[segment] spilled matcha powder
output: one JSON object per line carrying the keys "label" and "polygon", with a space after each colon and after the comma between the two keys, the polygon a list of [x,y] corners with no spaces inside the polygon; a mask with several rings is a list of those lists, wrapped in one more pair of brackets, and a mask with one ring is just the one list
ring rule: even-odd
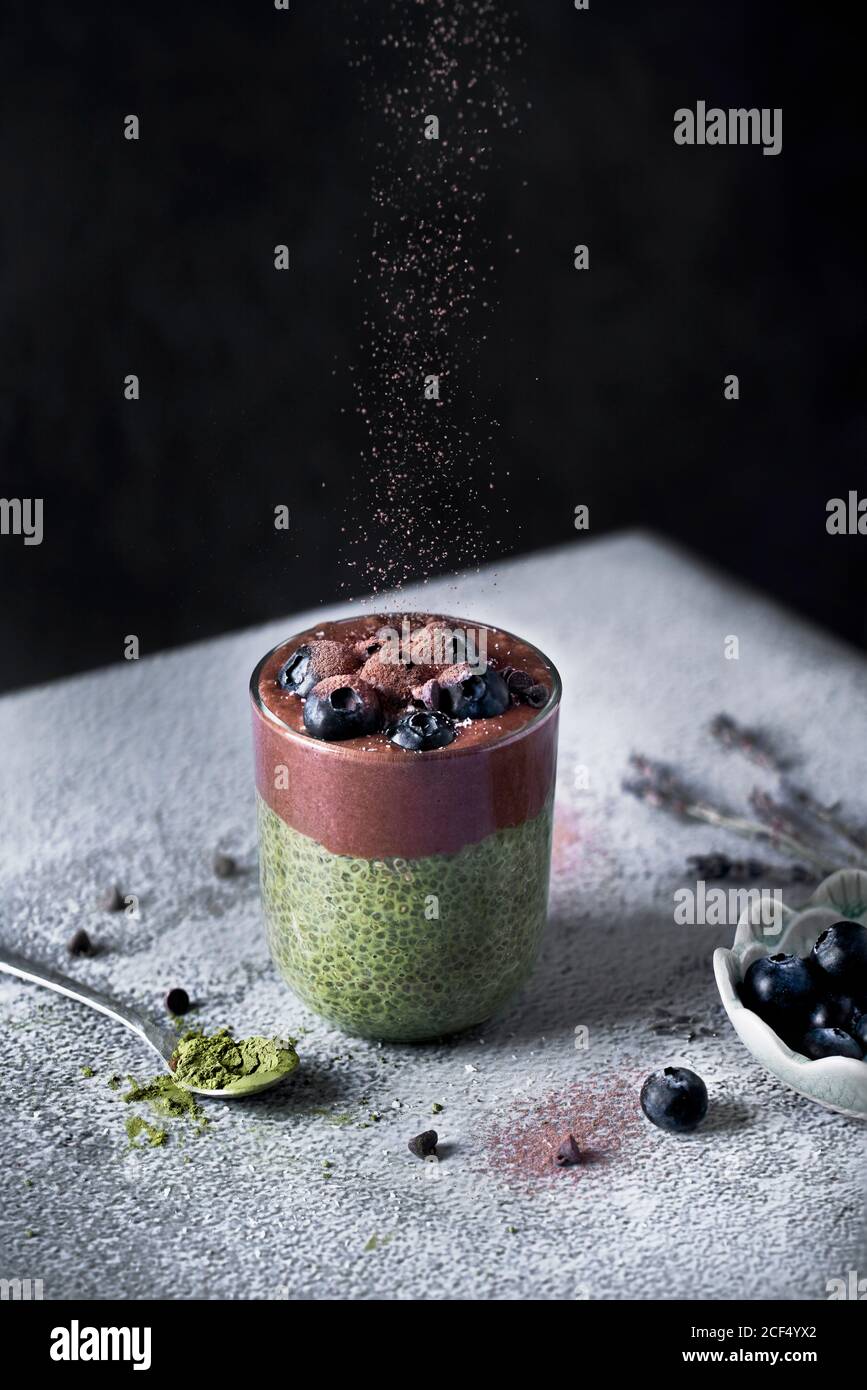
{"label": "spilled matcha powder", "polygon": [[298,1066],[298,1056],[291,1041],[254,1037],[236,1041],[225,1027],[210,1036],[194,1031],[182,1036],[174,1055],[174,1081],[180,1086],[187,1086],[202,1090],[218,1090],[236,1095],[251,1092],[289,1075]]}
{"label": "spilled matcha powder", "polygon": [[[209,1122],[201,1106],[197,1103],[194,1095],[176,1084],[172,1076],[165,1074],[142,1083],[136,1082],[133,1077],[128,1078],[130,1089],[123,1094],[122,1099],[129,1104],[146,1103],[155,1114],[162,1118],[172,1120],[187,1120],[192,1123],[197,1134],[203,1134]],[[145,1146],[162,1147],[167,1143],[169,1131],[166,1127],[152,1124],[140,1115],[131,1115],[124,1121],[131,1149],[140,1149]],[[179,1141],[183,1144],[183,1134],[179,1134]],[[143,1143],[136,1142],[139,1137],[143,1139]]]}
{"label": "spilled matcha powder", "polygon": [[126,1118],[125,1126],[131,1148],[141,1148],[143,1145],[136,1142],[141,1135],[147,1144],[153,1147],[161,1147],[166,1143],[167,1135],[165,1128],[150,1124],[147,1120],[140,1116],[130,1116]]}
{"label": "spilled matcha powder", "polygon": [[[128,1104],[146,1104],[161,1119],[190,1121],[197,1135],[205,1133],[209,1121],[193,1090],[212,1090],[237,1095],[255,1091],[289,1074],[299,1065],[293,1042],[257,1037],[236,1041],[227,1029],[220,1029],[210,1037],[197,1030],[189,1032],[180,1039],[172,1059],[173,1073],[165,1073],[141,1083],[128,1076],[129,1088],[121,1097]],[[169,1131],[138,1116],[130,1115],[125,1122],[131,1148],[140,1149],[146,1146],[161,1147],[166,1144]],[[120,1077],[112,1076],[108,1084],[114,1089],[120,1088]],[[184,1144],[183,1127],[176,1137]]]}
{"label": "spilled matcha powder", "polygon": [[197,1103],[193,1094],[179,1086],[170,1075],[161,1075],[143,1083],[137,1083],[132,1077],[128,1078],[131,1089],[122,1096],[123,1100],[128,1103],[146,1102],[155,1113],[166,1118],[178,1118],[185,1117],[195,1121],[202,1127],[207,1123],[201,1107]]}

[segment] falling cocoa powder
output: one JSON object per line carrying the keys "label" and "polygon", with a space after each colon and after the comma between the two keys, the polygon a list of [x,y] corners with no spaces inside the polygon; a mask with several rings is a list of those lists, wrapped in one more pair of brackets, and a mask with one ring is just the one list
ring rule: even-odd
{"label": "falling cocoa powder", "polygon": [[519,149],[521,122],[528,104],[520,62],[525,46],[512,9],[493,0],[356,0],[348,50],[363,116],[360,138],[370,173],[370,205],[359,239],[355,285],[360,320],[355,358],[349,368],[359,426],[360,461],[341,527],[340,564],[347,590],[380,592],[445,571],[455,572],[509,548],[515,526],[500,492],[506,453],[496,403],[482,375],[490,337],[509,331],[499,305],[503,272],[520,251],[515,227],[490,210],[492,175],[510,149]]}

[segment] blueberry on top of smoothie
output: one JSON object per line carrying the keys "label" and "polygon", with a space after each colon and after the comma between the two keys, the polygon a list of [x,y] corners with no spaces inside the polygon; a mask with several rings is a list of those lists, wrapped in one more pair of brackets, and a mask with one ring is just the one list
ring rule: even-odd
{"label": "blueberry on top of smoothie", "polygon": [[814,946],[811,957],[812,962],[827,980],[839,988],[849,990],[860,996],[867,991],[867,928],[854,921],[842,920],[833,924],[820,934]]}
{"label": "blueberry on top of smoothie", "polygon": [[405,714],[386,729],[386,735],[390,742],[408,751],[418,751],[423,752],[446,746],[455,739],[454,723],[449,716],[439,711],[427,710],[415,710]]}
{"label": "blueberry on top of smoothie", "polygon": [[280,686],[291,693],[304,694],[315,684],[311,669],[311,653],[309,645],[303,644],[293,652],[278,673],[277,679]]}
{"label": "blueberry on top of smoothie", "polygon": [[340,642],[324,639],[302,644],[291,654],[278,673],[278,683],[287,692],[301,696],[307,695],[317,683],[327,678],[356,670],[361,664],[363,658],[351,645]]}
{"label": "blueberry on top of smoothie", "polygon": [[467,662],[444,669],[438,676],[441,708],[457,719],[492,717],[503,713],[510,704],[509,690],[502,676],[490,666],[482,672],[475,671]]}
{"label": "blueberry on top of smoothie", "polygon": [[303,717],[305,728],[313,737],[329,741],[336,741],[370,734],[381,728],[382,710],[378,694],[374,688],[351,672],[329,677],[317,683],[306,698]]}
{"label": "blueberry on top of smoothie", "polygon": [[[550,703],[550,689],[544,682],[545,661],[530,645],[496,628],[468,627],[456,619],[399,613],[328,622],[275,648],[257,670],[259,704],[275,716],[277,723],[324,740],[367,740],[373,732],[384,736],[367,743],[363,751],[372,758],[390,754],[389,743],[415,751],[441,748],[455,741],[482,746],[506,736],[511,730],[493,722],[504,716],[517,733],[532,721],[532,706],[541,709]],[[455,728],[443,721],[404,729],[404,716],[414,713],[440,713],[454,721]],[[372,700],[378,701],[379,721],[373,724]],[[339,685],[321,690],[317,687],[340,677]],[[389,732],[400,724],[401,732],[395,740]]]}
{"label": "blueberry on top of smoothie", "polygon": [[536,683],[523,693],[522,697],[525,703],[529,704],[532,708],[541,708],[546,704],[549,697],[549,690],[547,686],[541,683]]}
{"label": "blueberry on top of smoothie", "polygon": [[481,677],[484,688],[474,699],[471,717],[475,718],[486,717],[494,717],[503,713],[510,706],[510,695],[505,682],[500,674],[489,666]]}

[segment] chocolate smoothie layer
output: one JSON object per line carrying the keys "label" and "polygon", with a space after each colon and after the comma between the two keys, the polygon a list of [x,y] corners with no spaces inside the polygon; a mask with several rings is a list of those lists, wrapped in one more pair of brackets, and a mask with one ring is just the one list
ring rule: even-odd
{"label": "chocolate smoothie layer", "polygon": [[[534,818],[549,804],[553,792],[560,683],[554,666],[532,645],[499,629],[461,619],[425,614],[358,616],[317,626],[278,646],[258,665],[251,682],[255,730],[257,788],[263,801],[286,825],[335,854],[367,859],[410,858],[451,853]],[[491,717],[454,718],[451,743],[414,752],[391,742],[386,732],[407,710],[440,710],[467,671],[448,644],[436,645],[443,629],[471,636],[470,658],[486,654],[488,668],[514,682],[507,707]],[[382,714],[377,729],[337,741],[313,737],[304,724],[307,699],[328,698],[350,686]],[[311,690],[303,696],[281,686],[281,674],[299,648],[310,649]],[[400,660],[392,644],[381,642],[382,631],[400,635]],[[467,669],[483,669],[478,660]]]}

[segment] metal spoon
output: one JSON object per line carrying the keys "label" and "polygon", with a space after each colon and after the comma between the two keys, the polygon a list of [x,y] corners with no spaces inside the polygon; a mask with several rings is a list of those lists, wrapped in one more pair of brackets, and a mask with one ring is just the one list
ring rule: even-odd
{"label": "metal spoon", "polygon": [[[84,984],[42,965],[0,948],[0,971],[43,986],[77,1001],[88,1005],[127,1027],[150,1045],[172,1072],[170,1062],[180,1040],[174,1029],[161,1027],[122,1004]],[[230,1087],[215,1090],[196,1088],[174,1079],[178,1085],[198,1095],[218,1099],[247,1098],[270,1088],[284,1078],[285,1072],[273,1077],[268,1077],[259,1082],[253,1077],[244,1078],[243,1090],[233,1091]]]}

